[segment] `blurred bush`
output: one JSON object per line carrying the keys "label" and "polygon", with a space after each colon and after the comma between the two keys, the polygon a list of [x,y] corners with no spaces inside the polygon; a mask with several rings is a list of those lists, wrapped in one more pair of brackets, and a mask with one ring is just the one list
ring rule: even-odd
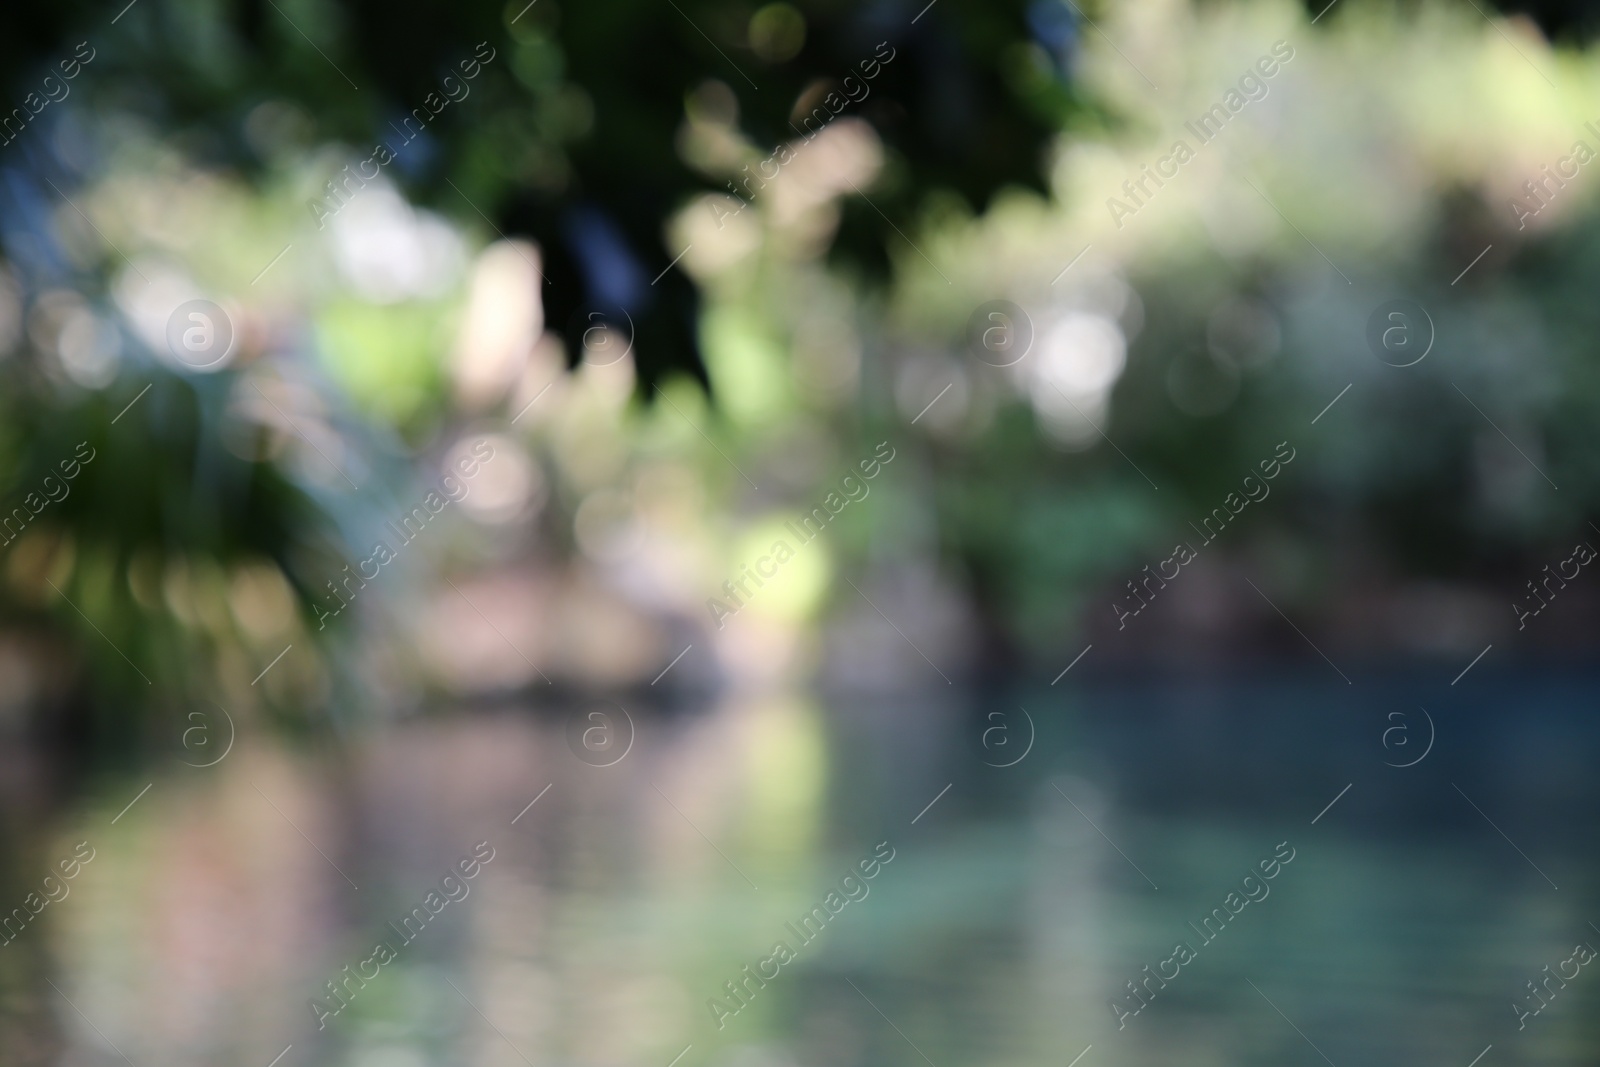
{"label": "blurred bush", "polygon": [[[940,673],[1059,662],[1107,624],[1122,581],[1160,558],[1285,440],[1301,457],[1204,566],[1250,557],[1310,624],[1436,652],[1497,632],[1483,583],[1512,578],[1546,547],[1581,536],[1594,499],[1591,209],[1582,174],[1523,229],[1508,203],[1585,132],[1595,56],[1550,48],[1530,25],[1429,4],[1402,10],[1347,0],[1316,24],[1293,4],[1157,5],[1096,13],[1097,33],[1067,4],[876,7],[604,4],[371,10],[313,3],[223,8],[143,0],[120,16],[68,6],[25,23],[17,99],[84,35],[97,51],[66,98],[0,151],[0,340],[8,501],[25,495],[86,440],[98,456],[6,552],[5,606],[17,649],[48,623],[72,652],[3,677],[5,706],[74,706],[97,739],[126,738],[205,699],[257,718],[331,723],[453,695],[533,686],[642,687],[687,643],[701,647],[671,684],[761,683],[829,668],[848,680],[933,679],[911,650],[855,640],[881,609]],[[807,559],[722,630],[706,606],[773,536],[885,439],[901,457]],[[1256,101],[1129,218],[1107,205],[1280,39],[1295,52]],[[477,441],[497,456],[440,525],[323,629],[346,577]],[[489,42],[470,92],[328,215],[329,190],[474,51]],[[1362,595],[1423,585],[1455,587],[1466,623],[1408,645],[1410,626],[1372,627]],[[225,308],[238,340],[227,361],[202,373],[174,358],[165,341],[172,309],[200,296]],[[1438,333],[1430,357],[1408,369],[1384,365],[1363,340],[1371,311],[1400,296],[1421,302]],[[1002,297],[1022,309],[1035,340],[1025,359],[999,368],[968,345],[973,310]],[[808,138],[790,126],[882,43],[893,50],[864,98]],[[1226,634],[1252,617],[1210,580],[1196,584],[1189,626]],[[742,183],[780,148],[791,158],[760,186]]]}

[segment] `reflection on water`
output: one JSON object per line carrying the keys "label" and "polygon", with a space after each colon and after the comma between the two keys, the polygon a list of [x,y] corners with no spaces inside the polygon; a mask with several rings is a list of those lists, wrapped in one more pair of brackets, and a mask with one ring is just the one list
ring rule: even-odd
{"label": "reflection on water", "polygon": [[[1580,1064],[1599,1043],[1600,972],[1549,980],[1583,941],[1599,945],[1591,679],[1496,677],[1485,669],[1474,690],[1439,700],[1440,686],[1399,678],[1361,680],[1352,692],[1307,680],[1088,682],[1030,693],[834,698],[761,694],[671,714],[629,705],[637,736],[610,767],[583,746],[593,708],[539,716],[514,708],[409,722],[327,756],[247,735],[211,769],[167,761],[109,782],[9,845],[1,888],[15,928],[0,955],[0,1062],[23,1064],[245,1065],[300,1064],[418,1065],[997,1064],[1099,1064],[1466,1064],[1490,1043],[1497,1063]],[[1428,693],[1437,743],[1416,766],[1395,769],[1382,732]],[[81,841],[94,857],[61,881]]]}

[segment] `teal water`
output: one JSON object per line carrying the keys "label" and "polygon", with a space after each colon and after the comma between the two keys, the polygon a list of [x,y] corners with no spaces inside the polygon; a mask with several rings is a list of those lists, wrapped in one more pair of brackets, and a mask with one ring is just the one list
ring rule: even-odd
{"label": "teal water", "polygon": [[[616,712],[584,747],[593,706],[481,708],[398,722],[333,750],[301,750],[247,731],[214,767],[181,749],[47,807],[22,805],[17,786],[49,761],[15,751],[0,891],[29,918],[0,949],[0,1063],[23,1064],[303,1065],[914,1065],[1359,1064],[1593,1064],[1600,1055],[1600,967],[1575,963],[1574,945],[1600,942],[1595,833],[1596,679],[1583,674],[1479,674],[1457,691],[1425,672],[1340,681],[1306,675],[1155,679],[1094,677],[1028,691],[822,696],[777,691],[663,710],[617,698],[635,723],[631,746]],[[64,873],[80,842],[94,857]]]}

